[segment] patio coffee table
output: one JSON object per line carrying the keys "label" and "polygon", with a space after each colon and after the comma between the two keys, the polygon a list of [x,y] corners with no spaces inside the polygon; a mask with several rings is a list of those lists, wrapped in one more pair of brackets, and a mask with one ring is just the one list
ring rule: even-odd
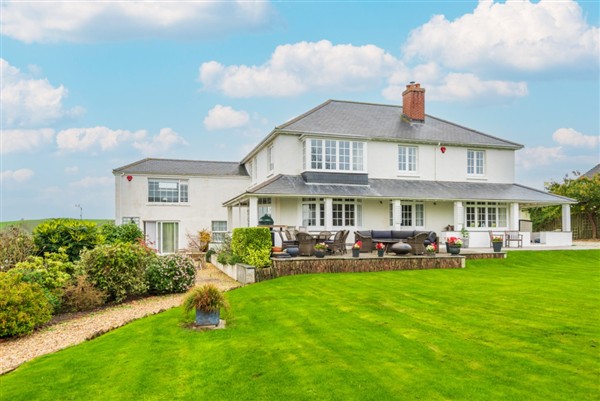
{"label": "patio coffee table", "polygon": [[404,255],[409,253],[412,252],[412,248],[409,244],[401,242],[396,242],[398,243],[392,244],[389,248],[389,252],[393,252],[397,255]]}

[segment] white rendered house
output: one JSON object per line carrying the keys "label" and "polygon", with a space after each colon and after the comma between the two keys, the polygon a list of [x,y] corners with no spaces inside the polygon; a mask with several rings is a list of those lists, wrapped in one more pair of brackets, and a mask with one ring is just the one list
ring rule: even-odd
{"label": "white rendered house", "polygon": [[[424,89],[418,84],[410,83],[403,95],[403,106],[330,100],[276,128],[239,163],[227,163],[147,159],[115,170],[117,223],[134,218],[151,238],[162,244],[161,252],[171,251],[172,246],[164,246],[166,236],[178,237],[178,247],[182,247],[185,234],[207,228],[223,233],[239,226],[256,226],[261,215],[270,214],[276,225],[304,227],[309,231],[326,231],[373,229],[432,230],[442,237],[454,235],[464,227],[469,230],[471,246],[489,246],[488,231],[520,230],[520,219],[527,218],[527,207],[562,204],[563,208],[563,232],[542,234],[542,242],[554,245],[571,245],[570,206],[574,200],[515,184],[515,152],[523,146],[424,114]],[[524,231],[524,243],[529,243],[531,233]],[[175,200],[176,190],[180,197]]]}

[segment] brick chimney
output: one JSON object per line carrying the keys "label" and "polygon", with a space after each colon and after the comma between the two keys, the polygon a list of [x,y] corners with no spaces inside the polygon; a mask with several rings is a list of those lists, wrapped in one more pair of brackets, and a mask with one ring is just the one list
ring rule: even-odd
{"label": "brick chimney", "polygon": [[424,122],[425,118],[425,89],[420,87],[419,83],[411,82],[406,86],[406,90],[402,93],[403,99],[403,118],[407,118],[411,122]]}

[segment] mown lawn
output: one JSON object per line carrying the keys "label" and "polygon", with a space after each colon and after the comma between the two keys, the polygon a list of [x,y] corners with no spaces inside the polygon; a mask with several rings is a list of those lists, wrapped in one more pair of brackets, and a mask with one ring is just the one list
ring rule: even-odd
{"label": "mown lawn", "polygon": [[468,261],[466,269],[294,276],[241,288],[228,293],[232,306],[226,331],[196,332],[183,327],[180,307],[136,322],[85,343],[31,362],[0,378],[1,400],[403,400],[597,400],[600,396],[600,251],[549,251],[545,252],[511,252],[506,260]]}

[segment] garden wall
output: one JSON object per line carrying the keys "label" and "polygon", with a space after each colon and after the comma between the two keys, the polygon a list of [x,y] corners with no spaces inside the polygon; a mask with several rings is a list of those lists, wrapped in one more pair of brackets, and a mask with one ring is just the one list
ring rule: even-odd
{"label": "garden wall", "polygon": [[318,259],[313,257],[309,258],[272,259],[272,267],[268,268],[256,269],[255,274],[255,281],[259,282],[280,277],[300,274],[331,273],[372,272],[382,271],[401,270],[438,269],[465,268],[465,258],[461,256],[443,256],[429,257],[419,256],[387,257],[383,258],[373,257],[366,257],[362,256],[358,258],[328,258]]}

